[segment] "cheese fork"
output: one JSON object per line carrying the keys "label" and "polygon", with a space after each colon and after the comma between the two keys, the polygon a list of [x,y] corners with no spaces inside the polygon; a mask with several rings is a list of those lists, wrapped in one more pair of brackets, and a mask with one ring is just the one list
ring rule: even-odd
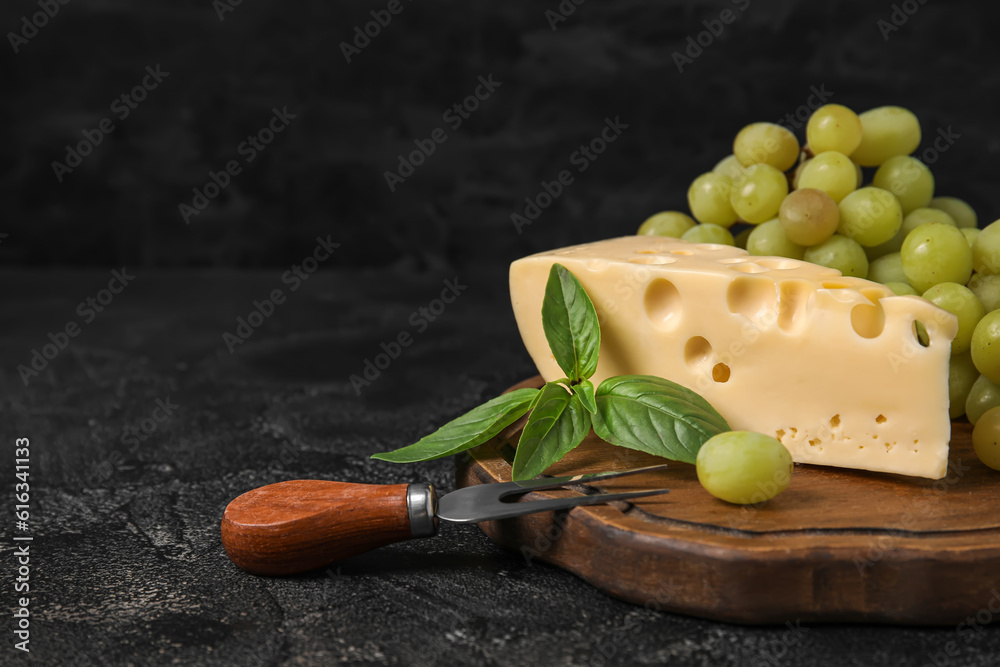
{"label": "cheese fork", "polygon": [[667,493],[665,488],[616,493],[603,493],[545,500],[516,501],[513,496],[578,483],[586,483],[666,469],[667,464],[632,469],[466,487],[447,494],[438,499],[434,487],[426,483],[387,485],[361,484],[319,480],[298,480],[275,483],[246,492],[230,502],[225,511],[221,526],[222,543],[229,557],[242,569],[259,575],[286,575],[312,570],[391,543],[435,534],[439,521],[455,523],[473,523],[514,517],[537,512],[562,510],[581,505],[600,504]]}

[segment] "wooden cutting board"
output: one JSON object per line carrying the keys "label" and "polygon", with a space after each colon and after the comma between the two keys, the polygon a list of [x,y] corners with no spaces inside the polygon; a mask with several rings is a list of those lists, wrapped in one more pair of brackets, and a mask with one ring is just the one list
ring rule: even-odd
{"label": "wooden cutting board", "polygon": [[[578,507],[566,512],[538,514],[479,524],[493,541],[520,552],[527,561],[545,561],[563,567],[609,594],[647,607],[729,622],[763,624],[803,621],[952,625],[1000,611],[1000,474],[979,463],[971,444],[971,425],[956,421],[953,429],[948,477],[937,481],[886,474],[797,464],[789,489],[761,506],[735,506],[713,498],[699,485],[693,465],[677,463],[669,470],[594,484],[604,491],[670,487],[670,494],[606,506]],[[509,481],[514,450],[524,419],[466,456],[458,457],[457,482],[458,487]],[[592,435],[546,474],[561,475],[641,466],[664,462],[643,453],[611,446]],[[578,485],[565,490],[534,492],[528,498],[547,498],[595,492],[596,488]],[[510,388],[542,385],[538,376]]]}

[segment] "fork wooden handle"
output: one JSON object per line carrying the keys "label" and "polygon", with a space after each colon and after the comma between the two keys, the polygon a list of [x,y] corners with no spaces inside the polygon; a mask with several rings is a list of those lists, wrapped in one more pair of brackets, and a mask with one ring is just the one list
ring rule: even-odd
{"label": "fork wooden handle", "polygon": [[222,544],[230,558],[242,569],[259,575],[286,575],[312,570],[391,543],[434,534],[436,527],[434,512],[436,498],[433,487],[427,484],[370,485],[318,480],[296,480],[267,485],[242,494],[227,505],[221,525]]}

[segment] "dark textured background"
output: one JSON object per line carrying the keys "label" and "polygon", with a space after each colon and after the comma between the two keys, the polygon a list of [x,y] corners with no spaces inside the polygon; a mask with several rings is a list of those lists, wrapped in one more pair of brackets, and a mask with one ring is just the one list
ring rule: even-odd
{"label": "dark textured background", "polygon": [[[220,21],[210,2],[130,3],[119,0],[72,0],[18,52],[0,44],[3,102],[0,108],[0,389],[3,443],[25,435],[32,439],[32,655],[16,654],[5,631],[0,664],[89,665],[215,664],[264,665],[378,664],[995,665],[1000,659],[1000,635],[992,623],[967,643],[951,628],[813,627],[804,633],[730,626],[644,609],[610,599],[567,573],[500,550],[473,527],[452,528],[435,541],[395,546],[331,570],[285,580],[247,577],[228,562],[218,541],[218,522],[227,501],[255,485],[306,477],[381,483],[428,480],[449,491],[455,470],[450,459],[403,467],[369,461],[370,453],[402,446],[534,372],[511,318],[504,272],[511,259],[548,247],[630,233],[649,213],[683,206],[687,184],[728,152],[732,136],[746,122],[778,119],[807,102],[812,86],[833,91],[831,100],[861,109],[894,102],[914,109],[929,136],[948,125],[962,137],[933,165],[941,193],[967,198],[985,223],[998,217],[997,45],[993,3],[929,1],[886,41],[875,23],[893,13],[889,2],[752,2],[681,75],[670,57],[732,2],[585,2],[553,32],[543,14],[553,2],[412,2],[348,65],[338,47],[382,2],[242,3]],[[177,207],[236,155],[239,143],[284,105],[299,117],[201,214],[186,226]],[[509,218],[564,168],[579,145],[597,135],[607,115],[630,126],[522,235]],[[50,165],[109,113],[111,102],[157,64],[171,75],[60,184]],[[443,122],[441,115],[490,74],[503,85],[392,194],[381,174]],[[231,354],[221,337],[276,287],[289,299]],[[370,386],[355,390],[349,378],[403,330],[416,341]],[[342,247],[294,293],[280,276],[328,235]],[[69,322],[80,324],[80,335],[25,384],[17,369]],[[138,277],[89,323],[76,306],[108,284],[110,268],[124,266]],[[420,333],[409,319],[455,277],[469,289]],[[137,448],[122,439],[167,396],[181,407]],[[14,31],[36,3],[17,1],[0,6],[0,29]],[[0,526],[4,608],[13,571],[7,518]],[[0,465],[7,498],[13,454],[6,449]]]}

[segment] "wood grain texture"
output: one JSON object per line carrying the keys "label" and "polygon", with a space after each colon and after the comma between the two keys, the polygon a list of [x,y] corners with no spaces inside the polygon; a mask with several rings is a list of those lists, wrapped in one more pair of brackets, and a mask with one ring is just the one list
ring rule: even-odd
{"label": "wood grain texture", "polygon": [[[672,469],[598,484],[603,489],[616,491],[667,486],[671,494],[610,506],[579,507],[561,514],[544,513],[479,525],[493,540],[526,556],[561,566],[616,597],[650,607],[724,621],[755,624],[784,623],[790,621],[861,622],[929,625],[958,623],[989,605],[1000,579],[1000,474],[978,462],[971,445],[971,425],[954,423],[948,476],[941,481],[798,464],[788,490],[762,506],[735,506],[713,498],[699,486],[693,465],[678,463]],[[510,480],[509,458],[520,431],[520,421],[458,463],[458,487]],[[610,446],[592,435],[546,474],[561,475],[648,465],[662,460],[642,453]],[[577,488],[528,494],[530,498],[559,497],[593,489]],[[541,378],[532,378],[516,386],[540,386]]]}
{"label": "wood grain texture", "polygon": [[261,575],[284,575],[307,571],[395,542],[412,538],[407,505],[407,484],[385,485],[358,484],[319,480],[296,480],[267,485],[243,494],[227,505],[221,527],[222,541],[228,555],[242,570]]}

